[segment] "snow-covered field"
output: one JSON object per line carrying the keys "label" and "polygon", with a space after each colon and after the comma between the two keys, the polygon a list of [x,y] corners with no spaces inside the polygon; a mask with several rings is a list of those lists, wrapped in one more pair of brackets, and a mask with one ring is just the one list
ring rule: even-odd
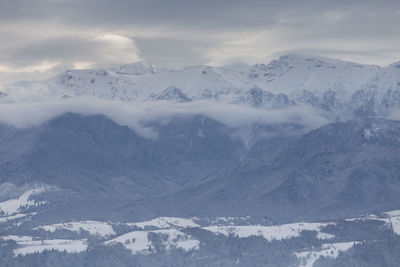
{"label": "snow-covered field", "polygon": [[394,211],[383,212],[382,215],[384,216],[378,216],[373,214],[369,214],[363,217],[345,219],[345,221],[358,221],[375,220],[382,221],[386,223],[393,231],[395,234],[400,235],[400,210],[392,210]]}
{"label": "snow-covered field", "polygon": [[316,260],[317,261],[321,256],[325,257],[334,258],[338,257],[340,252],[345,251],[351,248],[356,244],[359,242],[344,242],[342,243],[323,244],[321,250],[303,252],[295,253],[296,257],[301,260],[301,264],[298,266],[305,267],[312,267]]}
{"label": "snow-covered field", "polygon": [[148,254],[152,251],[156,251],[154,245],[149,238],[149,234],[153,233],[154,234],[162,236],[165,236],[165,238],[161,238],[162,245],[164,245],[166,250],[174,248],[180,248],[186,251],[199,248],[200,242],[191,236],[184,233],[176,229],[163,229],[165,230],[145,231],[133,231],[106,242],[104,244],[109,245],[120,243],[126,248],[132,251],[133,254],[140,253]]}
{"label": "snow-covered field", "polygon": [[400,216],[395,216],[397,217],[391,217],[391,222],[393,230],[395,234],[400,235]]}
{"label": "snow-covered field", "polygon": [[321,228],[333,223],[294,223],[292,224],[288,224],[272,226],[262,226],[258,225],[242,226],[211,226],[205,227],[202,229],[216,233],[226,235],[232,234],[242,238],[253,236],[260,236],[270,241],[273,240],[279,240],[288,239],[300,236],[303,230],[317,231],[317,238],[322,239],[327,239],[335,237],[330,234],[321,232]]}
{"label": "snow-covered field", "polygon": [[392,211],[384,212],[384,214],[390,217],[395,217],[400,216],[400,210],[394,210]]}
{"label": "snow-covered field", "polygon": [[[251,217],[249,216],[235,217],[231,217],[227,216],[229,217],[220,217],[212,218],[207,220],[210,225],[236,225],[241,224],[245,225],[250,224]],[[244,136],[243,139],[245,139]]]}
{"label": "snow-covered field", "polygon": [[400,235],[400,210],[392,210],[394,211],[385,212],[384,214],[389,217],[388,219],[395,234]]}
{"label": "snow-covered field", "polygon": [[[92,221],[76,221],[40,226],[36,226],[33,230],[42,229],[54,234],[53,239],[33,238],[35,237],[9,235],[0,237],[6,240],[14,240],[18,246],[14,251],[15,255],[21,255],[53,249],[73,253],[87,250],[87,242],[84,238],[79,240],[59,239],[55,230],[66,230],[78,233],[83,230],[94,236],[105,238],[104,245],[121,244],[135,254],[147,254],[157,252],[157,244],[168,250],[176,248],[187,251],[199,249],[200,241],[183,230],[190,228],[196,228],[208,231],[215,234],[221,234],[227,236],[232,234],[240,238],[247,238],[253,236],[260,236],[269,241],[290,239],[301,236],[302,230],[317,231],[317,238],[324,240],[333,239],[334,235],[323,232],[323,228],[329,225],[335,225],[335,222],[317,223],[308,223],[304,222],[270,226],[256,225],[233,225],[234,222],[247,224],[251,222],[248,217],[223,217],[216,219],[182,218],[171,217],[159,217],[147,221],[130,223],[119,223]],[[341,251],[349,250],[357,241],[324,244],[321,249],[294,253],[302,262],[302,266],[311,266],[320,256],[337,257]],[[367,215],[363,217],[347,219],[345,221],[352,222],[370,220],[379,220],[385,222],[396,234],[400,234],[400,210],[383,213],[379,215]],[[132,227],[133,231],[114,237],[117,233],[113,230],[113,225]],[[22,218],[32,214],[15,214],[1,219],[9,220]],[[226,224],[215,224],[217,222]]]}
{"label": "snow-covered field", "polygon": [[44,201],[37,202],[31,199],[31,196],[40,194],[46,191],[46,187],[40,187],[32,189],[31,189],[25,192],[17,198],[8,200],[3,202],[0,202],[0,213],[7,216],[12,215],[19,213],[22,209],[34,206],[38,206],[45,203]]}
{"label": "snow-covered field", "polygon": [[57,230],[67,230],[73,232],[79,233],[81,231],[87,231],[91,235],[103,237],[111,236],[116,234],[113,229],[111,224],[106,222],[90,221],[74,221],[70,222],[48,225],[40,226],[33,229],[42,229],[50,232],[54,232]]}
{"label": "snow-covered field", "polygon": [[159,229],[172,228],[180,228],[199,227],[201,226],[197,224],[191,219],[180,218],[174,217],[158,217],[151,220],[142,222],[133,223],[129,223],[128,225],[135,226],[145,229],[147,227],[154,227]]}
{"label": "snow-covered field", "polygon": [[0,217],[0,223],[3,223],[19,219],[23,218],[29,215],[30,214],[26,214],[20,213],[18,214],[16,214],[9,216]]}
{"label": "snow-covered field", "polygon": [[372,214],[371,214],[369,214],[363,217],[353,218],[348,218],[344,220],[346,221],[350,221],[348,222],[355,221],[360,221],[375,220],[387,222],[389,221],[388,218],[377,217],[379,216]]}
{"label": "snow-covered field", "polygon": [[69,253],[76,253],[86,251],[87,247],[87,240],[79,240],[57,239],[38,239],[28,236],[21,236],[9,235],[7,236],[0,236],[3,240],[13,240],[17,243],[18,247],[14,251],[14,255],[23,255],[35,253],[37,252],[40,253],[46,250],[52,250],[65,251]]}
{"label": "snow-covered field", "polygon": [[[299,223],[271,226],[252,225],[240,226],[231,226],[211,225],[203,227],[193,221],[196,219],[188,219],[172,217],[160,217],[148,221],[137,223],[131,223],[127,225],[136,226],[145,229],[154,227],[161,230],[150,230],[134,231],[105,242],[105,244],[110,245],[117,243],[121,243],[134,254],[139,253],[149,253],[154,250],[154,246],[149,238],[149,234],[157,234],[165,237],[160,239],[167,250],[173,248],[181,248],[185,250],[195,249],[199,248],[200,242],[189,235],[179,230],[186,228],[200,228],[216,234],[222,234],[227,235],[232,234],[236,235],[240,238],[246,238],[252,236],[261,236],[270,241],[275,240],[289,239],[300,236],[303,230],[317,231],[317,237],[321,239],[327,239],[335,237],[330,234],[321,232],[321,228],[334,223]],[[228,222],[232,221],[236,218],[227,218],[225,221],[222,216],[218,221]]]}

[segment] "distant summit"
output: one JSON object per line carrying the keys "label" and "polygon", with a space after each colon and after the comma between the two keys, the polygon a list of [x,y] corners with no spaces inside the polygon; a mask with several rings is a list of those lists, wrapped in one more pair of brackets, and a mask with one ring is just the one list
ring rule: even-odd
{"label": "distant summit", "polygon": [[145,62],[138,62],[136,63],[135,63],[123,65],[116,69],[115,72],[119,74],[134,75],[142,75],[155,74],[160,73],[166,71],[166,69],[158,67],[149,63]]}
{"label": "distant summit", "polygon": [[178,102],[205,100],[211,100],[223,103],[248,105],[257,108],[283,108],[288,105],[303,105],[329,112],[361,116],[386,116],[391,109],[400,107],[400,63],[394,63],[387,67],[382,67],[349,62],[341,60],[288,54],[266,64],[257,64],[250,66],[245,64],[237,63],[219,67],[205,66],[190,66],[175,70],[170,70],[142,62],[125,65],[118,68],[103,69],[69,70],[47,80],[35,82],[17,82],[4,87],[2,93],[1,102],[44,101],[61,98],[66,95],[73,98],[86,97],[133,102],[141,102],[163,100]]}

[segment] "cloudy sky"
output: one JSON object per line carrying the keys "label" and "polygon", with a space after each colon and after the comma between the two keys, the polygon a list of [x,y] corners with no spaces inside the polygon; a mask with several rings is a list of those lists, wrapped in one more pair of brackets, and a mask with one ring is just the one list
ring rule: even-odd
{"label": "cloudy sky", "polygon": [[360,62],[384,65],[400,60],[400,1],[395,0],[245,0],[74,0],[0,0],[0,85],[22,79],[42,79],[69,68],[86,68],[96,66],[108,66],[139,61],[147,61],[157,65],[167,66],[176,68],[185,65],[202,64],[221,65],[238,61],[250,63],[267,62],[278,55],[290,52],[338,58]]}

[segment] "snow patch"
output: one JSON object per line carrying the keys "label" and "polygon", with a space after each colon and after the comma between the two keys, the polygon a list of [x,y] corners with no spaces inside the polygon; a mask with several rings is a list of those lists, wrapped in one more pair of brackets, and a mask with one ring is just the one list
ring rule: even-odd
{"label": "snow patch", "polygon": [[3,223],[18,219],[23,218],[29,215],[30,214],[26,214],[20,213],[21,214],[17,214],[10,216],[0,217],[0,223]]}
{"label": "snow patch", "polygon": [[135,226],[136,226],[140,228],[153,227],[161,229],[170,228],[190,228],[199,227],[201,226],[192,221],[194,220],[189,219],[174,217],[158,217],[151,220],[142,222],[134,223],[129,223],[126,225]]}
{"label": "snow patch", "polygon": [[375,128],[370,129],[366,128],[368,129],[364,129],[364,136],[367,140],[371,138],[372,137],[376,136],[377,132],[378,134],[379,128],[373,127]]}
{"label": "snow patch", "polygon": [[303,230],[318,231],[317,238],[322,239],[329,239],[335,236],[330,234],[321,232],[321,228],[334,223],[291,223],[293,224],[288,224],[272,226],[262,226],[258,225],[244,226],[211,226],[205,227],[202,229],[215,233],[222,234],[227,236],[231,234],[238,236],[240,238],[246,238],[252,236],[261,236],[269,241],[274,240],[279,240],[288,239],[300,236]]}
{"label": "snow patch", "polygon": [[2,202],[0,202],[0,213],[1,213],[8,216],[9,215],[13,215],[17,213],[23,209],[26,208],[34,206],[38,206],[46,203],[47,202],[43,201],[38,202],[31,199],[32,196],[40,194],[46,191],[46,187],[37,187],[39,188],[31,189],[25,192],[17,198],[16,199],[12,199]]}
{"label": "snow patch", "polygon": [[350,222],[361,221],[374,220],[378,221],[382,221],[386,223],[390,223],[389,219],[387,218],[382,218],[377,216],[373,214],[369,214],[363,217],[353,218],[348,218],[344,220]]}
{"label": "snow patch", "polygon": [[394,211],[383,212],[382,215],[384,216],[377,217],[379,216],[373,214],[369,214],[363,217],[355,218],[350,218],[344,220],[346,221],[352,222],[357,221],[361,221],[374,220],[381,221],[385,222],[387,226],[391,228],[395,234],[400,235],[400,210],[392,210]]}
{"label": "snow patch", "polygon": [[45,240],[41,239],[37,239],[29,236],[20,236],[10,235],[8,236],[4,236],[0,237],[5,240],[12,240],[16,242],[19,247],[13,250],[15,256],[19,255],[23,255],[35,253],[40,253],[46,250],[50,250],[65,251],[68,253],[77,253],[81,252],[86,251],[87,247],[87,240],[79,240],[57,239],[49,239]]}
{"label": "snow patch", "polygon": [[110,236],[116,234],[112,227],[109,223],[105,222],[93,221],[75,221],[71,222],[68,222],[56,224],[40,226],[33,229],[42,229],[50,232],[54,232],[57,230],[66,230],[78,233],[83,230],[89,232],[90,235],[94,235],[104,237]]}
{"label": "snow patch", "polygon": [[394,210],[392,211],[384,212],[384,214],[390,217],[400,216],[400,210]]}
{"label": "snow patch", "polygon": [[132,254],[136,254],[139,253],[144,254],[148,254],[156,250],[154,245],[149,238],[149,234],[152,233],[163,236],[166,236],[166,238],[161,238],[161,242],[165,247],[166,251],[175,248],[180,248],[186,251],[194,249],[199,249],[200,242],[191,236],[180,231],[176,229],[163,229],[165,230],[145,231],[133,231],[106,242],[104,244],[109,245],[120,243],[124,245],[124,247],[132,251]]}
{"label": "snow patch", "polygon": [[388,220],[388,224],[389,222],[391,226],[394,233],[398,235],[400,235],[400,210],[395,210],[391,211],[385,212],[383,214],[389,217]]}
{"label": "snow patch", "polygon": [[301,252],[295,253],[296,257],[301,260],[301,262],[299,266],[304,267],[312,267],[316,260],[317,261],[321,256],[325,257],[334,258],[338,257],[340,252],[346,251],[353,247],[356,244],[360,242],[342,242],[344,243],[340,243],[324,244],[322,245],[322,249],[318,251],[311,251]]}
{"label": "snow patch", "polygon": [[390,219],[393,231],[395,234],[400,235],[400,216],[395,216],[397,217],[391,217]]}

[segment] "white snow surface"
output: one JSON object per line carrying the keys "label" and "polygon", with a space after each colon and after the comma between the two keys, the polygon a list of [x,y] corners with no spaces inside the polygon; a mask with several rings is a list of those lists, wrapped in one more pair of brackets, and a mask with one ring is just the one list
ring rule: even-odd
{"label": "white snow surface", "polygon": [[33,237],[29,236],[10,235],[6,235],[8,236],[0,236],[3,240],[12,240],[18,243],[21,242],[28,242],[33,241]]}
{"label": "white snow surface", "polygon": [[42,229],[50,232],[54,232],[57,230],[66,230],[78,233],[83,230],[89,232],[90,235],[94,235],[102,237],[106,237],[117,234],[113,229],[111,224],[106,222],[92,221],[71,221],[73,222],[68,222],[56,224],[41,226],[36,227],[35,229]]}
{"label": "white snow surface", "polygon": [[18,247],[13,251],[15,256],[20,255],[32,254],[37,252],[40,253],[46,250],[52,250],[65,251],[69,253],[76,253],[86,251],[87,247],[87,240],[79,240],[57,239],[38,239],[28,236],[21,236],[9,235],[7,236],[0,236],[3,240],[13,240],[17,243]]}
{"label": "white snow surface", "polygon": [[390,219],[393,230],[395,234],[400,235],[400,216],[395,216],[397,217],[391,217]]}
{"label": "white snow surface", "polygon": [[46,187],[39,187],[32,189],[28,190],[18,197],[19,198],[14,199],[10,199],[6,201],[2,202],[0,202],[0,211],[1,211],[7,216],[16,214],[24,208],[25,208],[33,206],[38,206],[45,203],[46,202],[35,202],[35,201],[31,199],[31,196],[43,193],[45,190],[46,192]]}
{"label": "white snow surface", "polygon": [[[193,219],[180,218],[176,217],[158,217],[147,221],[132,223],[126,223],[126,225],[139,227],[144,230],[134,231],[130,232],[105,242],[106,245],[110,245],[118,243],[122,244],[134,254],[139,253],[146,254],[157,251],[149,238],[149,234],[154,234],[162,236],[161,240],[167,251],[173,248],[180,248],[186,250],[199,249],[200,242],[191,236],[181,231],[183,228],[199,228],[200,226],[193,221]],[[147,230],[150,229],[155,228],[155,230]]]}
{"label": "white snow surface", "polygon": [[356,244],[360,242],[344,242],[342,243],[338,243],[324,244],[322,245],[322,249],[317,251],[311,251],[301,252],[295,253],[296,257],[301,260],[300,267],[312,267],[317,260],[322,256],[331,258],[335,258],[338,257],[340,252],[345,251],[346,251],[351,248]]}
{"label": "white snow surface", "polygon": [[400,235],[400,210],[395,210],[391,211],[383,212],[381,216],[378,216],[373,214],[369,214],[363,217],[345,219],[345,221],[353,222],[356,221],[361,221],[374,220],[381,221],[385,222],[387,226],[391,228],[395,234]]}
{"label": "white snow surface", "polygon": [[29,215],[30,214],[26,214],[20,213],[21,214],[17,214],[9,216],[0,217],[0,223],[3,223],[18,219],[23,218]]}
{"label": "white snow surface", "polygon": [[291,224],[269,226],[252,225],[248,226],[208,226],[203,228],[203,229],[211,232],[225,235],[234,234],[240,238],[244,238],[252,236],[261,236],[269,241],[274,240],[279,240],[288,239],[300,236],[303,230],[318,231],[317,238],[322,239],[327,239],[335,237],[330,234],[321,232],[321,228],[333,223],[293,223]]}
{"label": "white snow surface", "polygon": [[392,210],[394,211],[390,211],[383,213],[385,215],[389,217],[387,219],[390,224],[392,228],[394,233],[398,235],[400,235],[400,210]]}
{"label": "white snow surface", "polygon": [[383,213],[390,217],[400,216],[400,210],[394,210],[392,211],[385,212]]}
{"label": "white snow surface", "polygon": [[371,220],[382,221],[386,223],[390,223],[390,222],[389,218],[384,218],[376,216],[378,215],[371,214],[369,214],[362,217],[354,218],[348,218],[344,220],[347,221],[351,222],[358,221],[364,221]]}
{"label": "white snow surface", "polygon": [[[214,225],[203,227],[193,221],[198,218],[187,219],[172,217],[159,217],[148,221],[136,223],[127,223],[126,225],[139,227],[144,229],[130,232],[105,242],[106,246],[118,243],[122,244],[134,254],[139,253],[147,254],[155,251],[154,245],[148,237],[151,234],[163,235],[167,238],[161,238],[163,244],[167,250],[173,248],[181,248],[185,250],[198,249],[200,242],[191,236],[183,232],[182,229],[187,228],[200,228],[216,234],[221,234],[228,235],[232,233],[236,235],[240,238],[245,238],[251,236],[261,236],[270,241],[275,239],[278,240],[287,239],[300,236],[302,230],[314,230],[318,232],[317,237],[321,239],[327,239],[335,237],[330,234],[321,232],[321,228],[334,223],[298,223],[270,226],[253,225],[245,226],[232,226]],[[247,217],[221,217],[216,221],[224,223],[250,219]],[[155,230],[150,230],[147,228],[158,228]]]}
{"label": "white snow surface", "polygon": [[223,217],[218,217],[210,219],[208,224],[211,225],[230,225],[245,224],[243,225],[249,224],[249,222],[251,218],[250,216],[234,217],[230,216],[228,216]]}
{"label": "white snow surface", "polygon": [[[159,217],[148,221],[132,223],[119,223],[129,226],[135,226],[143,229],[129,232],[104,242],[104,244],[109,245],[120,243],[134,254],[148,254],[157,252],[157,248],[148,236],[153,234],[158,235],[162,245],[168,250],[175,248],[186,250],[199,249],[200,241],[181,230],[188,228],[197,228],[209,231],[215,234],[222,234],[227,236],[232,234],[240,238],[246,238],[252,236],[260,236],[269,241],[290,239],[300,236],[303,230],[316,231],[319,239],[323,240],[334,239],[334,235],[322,232],[322,229],[328,225],[334,225],[336,222],[310,223],[303,222],[269,226],[257,225],[233,225],[233,223],[247,222],[250,217],[220,217],[206,226],[200,225],[201,219],[193,218],[163,217]],[[20,255],[54,249],[71,253],[85,251],[87,247],[87,242],[84,238],[80,240],[52,239],[44,240],[34,237],[9,235],[0,237],[7,240],[15,240],[19,246],[14,250],[14,255]],[[113,223],[109,222],[87,221],[73,221],[63,223],[40,226],[33,229],[42,229],[51,232],[61,229],[77,232],[84,230],[93,235],[109,238],[116,234],[112,227]],[[337,257],[340,251],[349,250],[356,242],[351,241],[342,243],[328,243],[323,245],[321,249],[294,253],[302,261],[300,266],[312,266],[317,259],[322,256],[329,257]],[[391,226],[395,234],[400,234],[400,210],[384,212],[385,217],[369,214],[363,217],[346,219],[346,221],[369,220],[380,220]],[[15,214],[16,219],[25,214]],[[225,223],[218,226],[214,223]]]}
{"label": "white snow surface", "polygon": [[144,231],[133,231],[108,241],[104,244],[109,245],[119,243],[123,244],[125,248],[131,250],[133,254],[141,253],[146,254],[150,253],[151,251],[155,251],[155,247],[149,239],[149,233],[153,233],[159,235],[164,235],[168,237],[162,241],[162,242],[166,249],[169,250],[173,248],[180,248],[186,251],[199,248],[200,242],[191,236],[184,233],[176,229],[162,229],[164,230]]}
{"label": "white snow surface", "polygon": [[131,223],[127,224],[131,226],[135,226],[145,229],[143,228],[150,227],[154,227],[159,229],[172,228],[189,228],[200,227],[200,225],[196,224],[192,219],[188,219],[175,217],[158,217],[148,221],[133,223]]}

